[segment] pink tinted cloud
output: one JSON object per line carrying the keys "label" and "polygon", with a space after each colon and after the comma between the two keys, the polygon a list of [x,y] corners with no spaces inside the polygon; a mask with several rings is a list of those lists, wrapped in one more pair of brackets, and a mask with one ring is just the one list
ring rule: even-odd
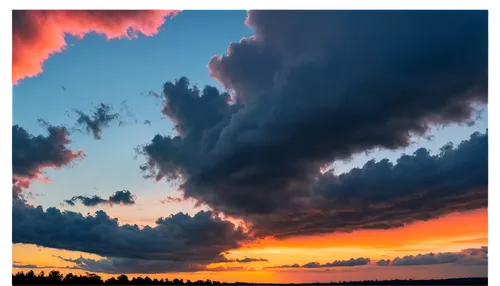
{"label": "pink tinted cloud", "polygon": [[148,36],[156,35],[168,16],[173,17],[180,11],[173,10],[42,10],[24,10],[22,11],[13,11],[13,84],[17,84],[22,79],[35,76],[43,72],[43,62],[55,53],[64,51],[67,46],[65,39],[65,34],[69,34],[81,39],[89,32],[94,32],[104,35],[106,39],[125,38],[129,39],[136,38],[139,33]]}

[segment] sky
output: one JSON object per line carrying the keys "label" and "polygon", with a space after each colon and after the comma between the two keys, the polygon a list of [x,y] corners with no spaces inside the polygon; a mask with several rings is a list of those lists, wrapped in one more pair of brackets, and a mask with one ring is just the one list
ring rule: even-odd
{"label": "sky", "polygon": [[487,276],[488,250],[488,15],[487,11],[150,11],[13,11],[13,271],[57,269],[64,273],[96,272],[105,277],[121,274],[190,279],[259,282],[303,282],[409,278],[416,279]]}

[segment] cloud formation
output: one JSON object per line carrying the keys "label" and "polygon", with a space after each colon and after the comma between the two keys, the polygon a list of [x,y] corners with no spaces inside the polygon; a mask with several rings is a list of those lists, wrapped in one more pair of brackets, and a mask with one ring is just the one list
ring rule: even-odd
{"label": "cloud formation", "polygon": [[63,201],[70,206],[74,206],[76,201],[80,201],[84,206],[88,206],[90,207],[99,205],[103,204],[116,205],[131,205],[135,204],[135,196],[131,194],[131,192],[127,190],[123,190],[113,193],[108,199],[104,199],[97,195],[89,197],[83,196],[75,196],[68,200]]}
{"label": "cloud formation", "polygon": [[94,216],[85,216],[81,214],[69,211],[62,212],[55,208],[48,208],[45,212],[41,206],[36,207],[28,205],[20,201],[13,201],[13,243],[25,243],[54,248],[86,252],[108,257],[153,260],[191,261],[206,261],[223,260],[221,253],[236,248],[247,239],[246,233],[240,228],[229,222],[216,217],[210,212],[199,212],[193,216],[181,213],[165,218],[159,218],[154,227],[147,226],[143,228],[130,224],[119,225],[117,219],[110,218],[104,211],[97,211]]}
{"label": "cloud formation", "polygon": [[268,267],[266,268],[320,268],[341,267],[345,267],[360,266],[369,264],[371,260],[367,258],[360,257],[355,259],[353,258],[348,259],[350,260],[336,260],[332,262],[322,264],[318,262],[310,262],[302,265],[296,264],[288,265],[284,265]]}
{"label": "cloud formation", "polygon": [[174,272],[194,272],[207,270],[206,264],[198,262],[190,262],[166,260],[149,260],[139,259],[117,258],[94,259],[81,257],[74,259],[68,259],[59,256],[59,258],[66,262],[73,263],[75,269],[79,269],[84,271],[114,274],[130,274],[135,273],[148,274]]}
{"label": "cloud formation", "polygon": [[68,166],[76,159],[81,159],[83,155],[83,151],[74,151],[68,148],[70,141],[68,137],[69,133],[65,127],[47,126],[48,136],[39,135],[35,136],[31,134],[26,130],[18,125],[12,126],[13,146],[13,152],[12,156],[13,166],[13,176],[32,179],[42,175],[43,169],[48,168],[58,169],[64,166]]}
{"label": "cloud formation", "polygon": [[75,113],[78,114],[77,125],[85,129],[86,132],[93,135],[94,139],[98,140],[102,139],[101,133],[103,128],[108,127],[113,121],[118,121],[120,114],[118,113],[112,113],[112,106],[102,103],[101,103],[91,115],[89,115],[80,110],[75,110]]}
{"label": "cloud formation", "polygon": [[68,146],[71,142],[69,139],[69,132],[65,127],[46,124],[48,136],[41,135],[35,136],[31,134],[26,130],[18,125],[12,125],[12,155],[13,199],[21,198],[20,194],[22,190],[28,188],[32,179],[42,179],[44,170],[48,168],[57,169],[62,167],[69,166],[76,160],[84,157],[83,151],[79,151],[71,150]]}
{"label": "cloud formation", "polygon": [[242,259],[236,259],[233,261],[241,263],[260,262],[268,262],[268,260],[267,259],[259,258],[246,257]]}
{"label": "cloud formation", "polygon": [[[459,148],[448,155],[432,156],[422,149],[411,156],[405,156],[394,167],[389,161],[373,162],[342,177],[322,173],[320,168],[335,161],[378,148],[393,150],[410,145],[413,135],[425,135],[430,127],[455,123],[472,124],[479,105],[487,103],[488,65],[488,28],[486,11],[249,11],[246,23],[255,30],[255,35],[238,43],[230,43],[227,55],[212,58],[208,65],[211,76],[232,92],[232,96],[213,87],[206,87],[202,90],[190,86],[187,78],[165,83],[163,90],[164,106],[162,112],[174,122],[178,135],[173,137],[158,134],[141,151],[147,162],[140,168],[155,179],[181,179],[184,196],[205,203],[217,211],[250,221],[260,235],[295,236],[299,228],[303,234],[364,228],[389,228],[455,211],[483,207],[486,203],[487,175],[487,136],[475,135],[470,142],[482,141],[478,146]],[[395,183],[418,183],[409,194],[402,192],[402,185],[385,187],[382,183],[386,175]],[[425,173],[435,179],[462,178],[465,184],[449,180],[444,183],[419,175],[415,170],[427,171],[427,165],[437,168]],[[455,155],[479,168],[468,174],[462,165],[454,166]],[[370,180],[377,184],[377,190],[369,191],[359,178]],[[349,195],[348,189],[361,194],[359,199]],[[469,152],[479,152],[478,160]],[[457,191],[447,184],[460,186]]]}
{"label": "cloud formation", "polygon": [[68,47],[64,36],[71,35],[81,39],[88,33],[93,32],[105,36],[107,40],[122,38],[135,38],[140,34],[147,36],[152,36],[158,33],[166,18],[174,16],[180,11],[166,10],[40,10],[13,10],[13,61],[12,65],[13,71],[13,84],[17,84],[22,79],[40,74],[43,70],[43,62],[52,55],[63,51]]}
{"label": "cloud formation", "polygon": [[488,246],[484,246],[480,248],[473,248],[465,249],[459,252],[449,252],[435,253],[419,254],[415,256],[411,255],[402,257],[397,257],[392,260],[380,260],[375,264],[379,266],[404,266],[427,265],[439,264],[458,263],[473,265],[487,265],[488,261]]}

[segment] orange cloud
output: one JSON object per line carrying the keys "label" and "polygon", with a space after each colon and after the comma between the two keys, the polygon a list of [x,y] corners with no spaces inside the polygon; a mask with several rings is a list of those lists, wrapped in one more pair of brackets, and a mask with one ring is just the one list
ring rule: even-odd
{"label": "orange cloud", "polygon": [[22,79],[40,74],[43,70],[43,62],[55,53],[62,52],[67,46],[65,39],[65,34],[69,34],[81,39],[89,32],[94,32],[104,35],[106,39],[121,38],[134,39],[139,33],[149,36],[156,34],[164,22],[167,16],[174,17],[179,11],[173,10],[27,10],[15,10],[13,14],[13,84],[17,84]]}

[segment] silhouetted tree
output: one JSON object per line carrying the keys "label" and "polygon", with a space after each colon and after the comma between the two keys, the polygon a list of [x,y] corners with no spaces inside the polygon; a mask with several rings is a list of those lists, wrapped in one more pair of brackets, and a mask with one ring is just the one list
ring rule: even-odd
{"label": "silhouetted tree", "polygon": [[117,277],[117,282],[121,285],[125,285],[129,284],[129,280],[127,276],[124,274],[121,275]]}
{"label": "silhouetted tree", "polygon": [[[64,276],[57,270],[52,271],[46,276],[43,270],[37,275],[31,270],[26,273],[22,272],[18,272],[12,275],[12,284],[15,285],[103,285],[180,285],[184,284],[183,279],[176,278],[172,281],[165,279],[156,279],[152,280],[148,277],[134,277],[130,282],[128,277],[123,274],[118,276],[117,278],[113,277],[103,281],[100,276],[92,273],[87,273],[83,276],[69,273]],[[352,281],[348,281],[324,283],[313,283],[316,285],[488,285],[488,278],[459,278],[455,279],[425,280],[386,280],[382,281],[376,280]],[[227,282],[212,281],[208,280],[198,280],[194,282],[187,280],[185,284],[190,285],[227,285]],[[249,283],[240,283],[235,283],[244,285]]]}

